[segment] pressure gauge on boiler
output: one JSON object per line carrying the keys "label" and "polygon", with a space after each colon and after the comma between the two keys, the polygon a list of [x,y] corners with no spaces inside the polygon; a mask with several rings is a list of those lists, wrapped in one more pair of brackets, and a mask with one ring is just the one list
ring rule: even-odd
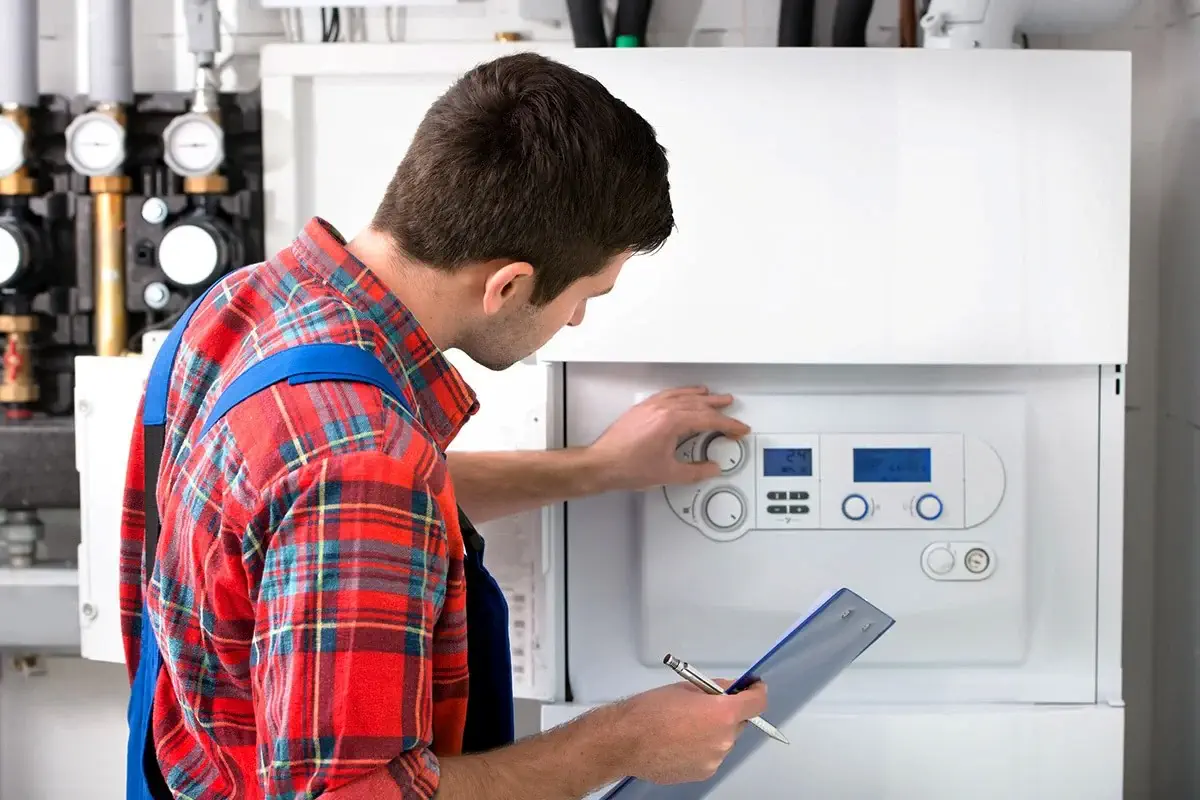
{"label": "pressure gauge on boiler", "polygon": [[23,129],[12,118],[0,116],[0,178],[7,177],[15,173],[24,163],[26,138]]}
{"label": "pressure gauge on boiler", "polygon": [[176,117],[168,124],[163,133],[164,159],[171,170],[182,177],[199,177],[209,175],[216,171],[224,160],[223,130],[209,115],[192,112]]}
{"label": "pressure gauge on boiler", "polygon": [[76,118],[66,129],[66,158],[72,168],[81,174],[91,177],[115,174],[120,168],[125,160],[125,129],[117,120],[102,112],[90,112]]}

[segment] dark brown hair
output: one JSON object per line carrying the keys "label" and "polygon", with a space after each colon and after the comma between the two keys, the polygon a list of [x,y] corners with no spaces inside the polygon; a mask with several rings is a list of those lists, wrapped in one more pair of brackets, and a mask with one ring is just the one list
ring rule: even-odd
{"label": "dark brown hair", "polygon": [[406,256],[436,269],[453,270],[468,264],[503,259],[529,262],[537,272],[533,302],[547,304],[578,279],[597,274],[618,254],[651,252],[662,246],[674,227],[666,155],[649,123],[591,77],[538,54],[521,53],[482,64],[461,77],[427,112],[374,217],[372,227],[391,236]]}

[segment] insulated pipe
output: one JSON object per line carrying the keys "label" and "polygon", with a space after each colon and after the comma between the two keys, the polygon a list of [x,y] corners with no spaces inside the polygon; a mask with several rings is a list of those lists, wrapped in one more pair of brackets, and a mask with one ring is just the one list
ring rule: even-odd
{"label": "insulated pipe", "polygon": [[777,43],[779,47],[813,47],[814,24],[816,0],[781,0],[778,27],[778,39]]}
{"label": "insulated pipe", "polygon": [[833,47],[866,47],[866,34],[870,17],[873,9],[874,0],[838,0],[834,21],[832,43]]}
{"label": "insulated pipe", "polygon": [[38,51],[37,0],[7,0],[0,16],[0,106],[34,107],[38,102]]}
{"label": "insulated pipe", "polygon": [[608,47],[608,42],[601,7],[601,0],[567,0],[569,21],[573,34],[575,45],[579,47]]}
{"label": "insulated pipe", "polygon": [[133,99],[132,46],[132,0],[92,0],[89,4],[88,37],[89,63],[89,96],[94,105],[130,105]]}

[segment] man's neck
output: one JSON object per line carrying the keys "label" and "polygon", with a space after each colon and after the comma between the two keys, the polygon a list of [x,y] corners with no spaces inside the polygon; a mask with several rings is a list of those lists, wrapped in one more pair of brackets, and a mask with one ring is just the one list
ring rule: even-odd
{"label": "man's neck", "polygon": [[367,228],[349,242],[346,249],[363,263],[403,304],[415,318],[436,346],[443,351],[454,347],[458,337],[458,321],[453,311],[455,305],[448,287],[443,285],[435,271],[421,265],[406,262],[387,237],[377,231]]}

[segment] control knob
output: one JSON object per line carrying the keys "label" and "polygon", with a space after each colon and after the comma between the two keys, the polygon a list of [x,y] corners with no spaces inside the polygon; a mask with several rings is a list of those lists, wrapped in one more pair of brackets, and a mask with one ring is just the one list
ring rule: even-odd
{"label": "control knob", "polygon": [[861,521],[867,516],[870,510],[870,505],[866,498],[859,494],[851,494],[843,500],[841,508],[845,517],[853,521]]}
{"label": "control knob", "polygon": [[722,473],[729,473],[735,471],[743,463],[745,455],[743,446],[741,442],[721,434],[715,434],[705,441],[703,449],[703,458],[719,465]]}
{"label": "control knob", "polygon": [[928,521],[935,521],[943,514],[943,505],[941,500],[935,494],[925,494],[916,499],[914,506],[917,514],[921,519]]}
{"label": "control knob", "polygon": [[741,497],[734,491],[730,489],[718,489],[710,494],[704,502],[704,515],[709,524],[719,530],[731,530],[741,524],[745,515],[745,505]]}

